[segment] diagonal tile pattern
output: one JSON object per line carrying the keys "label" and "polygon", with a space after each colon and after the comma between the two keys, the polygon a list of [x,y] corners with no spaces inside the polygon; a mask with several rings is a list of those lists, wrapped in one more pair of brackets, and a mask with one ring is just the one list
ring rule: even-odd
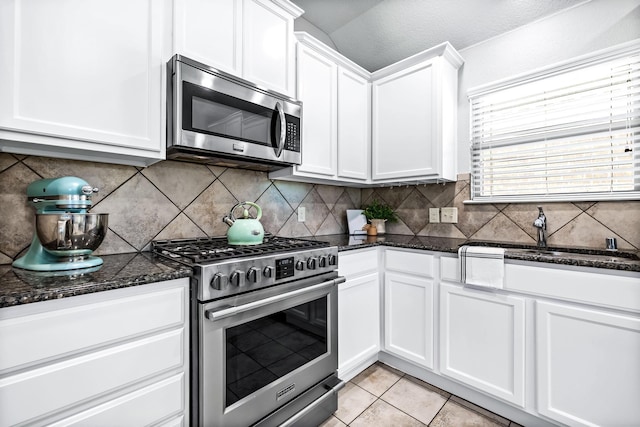
{"label": "diagonal tile pattern", "polygon": [[351,426],[385,427],[390,426],[426,426],[449,427],[469,426],[478,427],[522,427],[517,424],[438,388],[394,369],[377,361],[347,383],[339,393],[338,410],[320,427]]}
{"label": "diagonal tile pattern", "polygon": [[[228,228],[221,220],[237,202],[247,200],[257,202],[264,210],[263,224],[268,232],[284,236],[299,237],[347,232],[346,210],[359,208],[376,200],[388,203],[398,214],[399,222],[386,224],[387,232],[411,236],[449,237],[532,243],[536,235],[532,223],[537,214],[536,204],[464,204],[470,197],[469,174],[461,175],[455,183],[360,189],[356,188],[269,180],[266,173],[171,161],[160,162],[144,169],[127,166],[0,153],[0,264],[10,263],[29,247],[33,231],[34,210],[26,201],[26,187],[33,180],[71,175],[80,177],[101,190],[93,196],[94,212],[109,212],[110,231],[96,253],[104,255],[148,250],[150,240],[224,235]],[[640,201],[611,202],[543,203],[549,226],[549,244],[556,246],[578,246],[604,248],[604,237],[616,237],[620,249],[640,250]],[[431,224],[428,220],[428,207],[457,206],[459,222],[455,224]],[[298,222],[296,211],[301,206],[306,208],[306,222]]]}
{"label": "diagonal tile pattern", "polygon": [[[96,254],[103,255],[148,250],[151,240],[225,235],[229,228],[221,220],[238,201],[254,201],[264,209],[262,223],[267,231],[277,235],[301,237],[319,234],[345,233],[346,227],[346,210],[360,207],[360,189],[269,180],[266,173],[171,161],[160,162],[143,169],[125,166],[0,153],[0,213],[3,217],[0,227],[0,264],[10,263],[28,248],[33,234],[34,209],[26,202],[26,186],[37,179],[72,175],[82,178],[101,190],[93,197],[94,205],[92,211],[109,213],[109,231]],[[295,210],[302,205],[307,209],[307,222],[298,222]]]}

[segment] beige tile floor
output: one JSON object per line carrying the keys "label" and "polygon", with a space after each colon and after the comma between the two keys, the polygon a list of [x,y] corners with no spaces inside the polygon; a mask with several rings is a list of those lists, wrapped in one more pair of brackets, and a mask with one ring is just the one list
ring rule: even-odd
{"label": "beige tile floor", "polygon": [[519,425],[442,390],[381,363],[377,362],[349,381],[339,393],[338,411],[320,427],[362,426],[399,427],[427,426],[442,427],[520,427]]}

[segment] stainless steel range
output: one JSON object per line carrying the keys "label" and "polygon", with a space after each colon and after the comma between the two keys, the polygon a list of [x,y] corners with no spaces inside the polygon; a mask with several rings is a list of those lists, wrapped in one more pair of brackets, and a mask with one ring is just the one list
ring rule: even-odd
{"label": "stainless steel range", "polygon": [[337,377],[337,285],[345,280],[338,276],[338,249],[320,241],[267,236],[262,244],[249,246],[229,246],[226,238],[209,238],[154,241],[152,247],[154,252],[191,266],[194,272],[192,280],[192,376],[192,400],[191,423],[198,426],[233,426],[318,425],[337,409],[337,391],[344,385]]}

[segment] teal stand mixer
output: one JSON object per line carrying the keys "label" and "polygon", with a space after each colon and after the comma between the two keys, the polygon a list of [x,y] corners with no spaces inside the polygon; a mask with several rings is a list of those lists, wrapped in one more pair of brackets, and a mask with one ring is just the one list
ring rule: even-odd
{"label": "teal stand mixer", "polygon": [[90,255],[101,243],[107,231],[108,214],[96,214],[87,212],[92,205],[91,195],[99,190],[80,178],[68,176],[66,177],[38,180],[30,184],[27,188],[28,201],[36,208],[35,232],[28,252],[13,263],[14,267],[34,271],[57,271],[84,269],[100,266],[103,262],[102,258]]}

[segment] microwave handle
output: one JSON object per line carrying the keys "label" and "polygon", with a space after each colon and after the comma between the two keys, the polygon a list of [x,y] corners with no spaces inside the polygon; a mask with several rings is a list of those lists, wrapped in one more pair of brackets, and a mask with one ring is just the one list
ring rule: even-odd
{"label": "microwave handle", "polygon": [[225,308],[218,310],[206,310],[205,315],[207,319],[214,322],[227,317],[244,312],[269,305],[275,303],[286,300],[290,298],[314,291],[323,291],[346,281],[345,277],[339,277],[318,284],[303,288],[283,294],[273,296],[242,305]]}
{"label": "microwave handle", "polygon": [[279,139],[275,148],[276,157],[280,157],[283,150],[286,138],[286,119],[282,104],[278,101],[275,106],[275,109],[278,114],[278,119],[280,122],[280,132]]}

